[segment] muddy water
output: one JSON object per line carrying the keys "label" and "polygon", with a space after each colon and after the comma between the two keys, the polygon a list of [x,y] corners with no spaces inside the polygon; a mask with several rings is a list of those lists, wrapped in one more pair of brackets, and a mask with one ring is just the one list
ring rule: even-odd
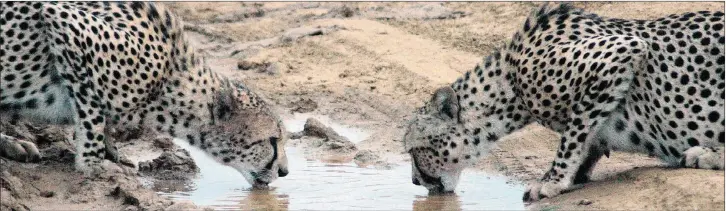
{"label": "muddy water", "polygon": [[[485,210],[521,210],[525,208],[520,199],[524,188],[517,184],[508,184],[504,178],[488,176],[482,172],[464,171],[459,186],[455,194],[440,196],[429,196],[425,188],[411,184],[411,168],[409,163],[402,163],[389,169],[362,168],[353,163],[328,163],[305,159],[302,150],[290,146],[287,150],[290,174],[270,184],[270,190],[253,190],[240,174],[234,170],[216,163],[198,150],[189,150],[200,168],[201,174],[190,182],[170,185],[156,184],[155,188],[163,195],[177,200],[190,200],[196,204],[212,207],[221,210],[249,209],[262,210],[412,210]],[[365,132],[341,125],[333,124],[323,118],[316,117],[342,135],[351,137],[355,141],[368,135]],[[301,124],[307,117],[301,117],[284,122],[290,131],[302,130]],[[189,148],[182,142],[178,142],[182,147]]]}

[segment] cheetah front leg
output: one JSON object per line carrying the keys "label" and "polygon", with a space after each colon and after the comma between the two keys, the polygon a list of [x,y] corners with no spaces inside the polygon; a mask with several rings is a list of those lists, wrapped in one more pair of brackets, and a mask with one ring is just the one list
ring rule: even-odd
{"label": "cheetah front leg", "polygon": [[[82,171],[86,177],[95,177],[104,172],[111,169],[120,170],[119,167],[111,162],[107,162],[106,158],[110,158],[114,162],[118,162],[118,157],[114,150],[108,150],[114,146],[109,144],[105,133],[106,121],[103,111],[103,104],[96,98],[86,98],[76,95],[76,120],[74,138],[76,149],[75,165],[77,170]],[[78,93],[91,93],[90,90],[84,90]],[[83,87],[91,87],[89,86],[80,86]]]}
{"label": "cheetah front leg", "polygon": [[682,158],[680,163],[682,167],[694,168],[701,169],[724,170],[724,146],[713,147],[695,146],[685,151]]}
{"label": "cheetah front leg", "polygon": [[[624,99],[627,95],[636,71],[644,69],[646,43],[636,38],[623,36],[602,37],[603,40],[621,44],[609,48],[612,52],[617,49],[619,57],[612,57],[600,61],[596,60],[587,65],[605,65],[600,71],[596,72],[594,77],[582,78],[592,82],[586,84],[581,96],[571,104],[571,113],[566,124],[566,129],[562,132],[561,142],[555,159],[549,171],[536,183],[530,185],[523,197],[523,201],[534,201],[559,195],[564,191],[577,188],[576,183],[578,171],[582,169],[589,171],[596,163],[598,159],[606,149],[602,149],[599,140],[608,137],[598,137],[599,131],[610,116],[615,112],[619,105],[626,103]],[[580,46],[568,46],[576,51],[587,52],[594,50],[602,50],[606,53],[608,49],[594,49],[586,47],[587,42],[583,42]],[[593,40],[589,42],[597,42],[600,40]]]}
{"label": "cheetah front leg", "polygon": [[539,182],[529,185],[528,190],[524,193],[523,200],[528,202],[552,197],[560,194],[564,191],[577,188],[575,184],[576,174],[580,168],[589,169],[597,162],[587,160],[592,157],[600,158],[601,154],[593,154],[599,150],[591,150],[591,148],[598,147],[597,144],[598,137],[596,137],[597,125],[605,121],[609,111],[599,109],[579,110],[583,116],[573,117],[571,123],[567,125],[567,129],[562,134],[560,147],[558,149],[556,158],[552,163],[550,170],[545,173]]}
{"label": "cheetah front leg", "polygon": [[[560,194],[565,191],[577,188],[575,182],[579,169],[591,169],[596,163],[597,159],[592,160],[593,157],[599,158],[600,154],[603,149],[598,149],[592,148],[600,146],[598,141],[603,137],[597,137],[598,131],[609,116],[617,106],[619,101],[616,97],[613,101],[603,104],[593,104],[597,101],[585,100],[573,107],[573,115],[565,130],[562,134],[561,143],[558,149],[557,156],[548,172],[536,183],[530,185],[524,194],[523,201],[536,201],[545,198],[550,198]],[[593,93],[589,93],[590,96],[598,96],[598,94]]]}

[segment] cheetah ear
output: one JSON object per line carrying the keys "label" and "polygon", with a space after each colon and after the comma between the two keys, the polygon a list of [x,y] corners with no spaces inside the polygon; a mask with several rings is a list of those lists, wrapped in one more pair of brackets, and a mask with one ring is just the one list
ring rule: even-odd
{"label": "cheetah ear", "polygon": [[459,105],[456,94],[451,87],[445,86],[447,87],[442,87],[436,90],[431,100],[431,105],[434,108],[430,111],[436,112],[441,118],[447,119],[451,119],[455,120],[458,119]]}

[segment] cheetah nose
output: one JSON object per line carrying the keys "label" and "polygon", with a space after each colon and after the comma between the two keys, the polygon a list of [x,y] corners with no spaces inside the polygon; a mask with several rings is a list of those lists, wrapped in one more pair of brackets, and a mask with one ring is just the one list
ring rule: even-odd
{"label": "cheetah nose", "polygon": [[413,179],[412,183],[415,185],[420,186],[421,185],[419,181],[417,180],[419,179],[414,178]]}
{"label": "cheetah nose", "polygon": [[254,189],[267,189],[268,187],[269,182],[261,180],[262,179],[255,179],[255,181],[252,185]]}
{"label": "cheetah nose", "polygon": [[286,177],[284,176],[288,175],[289,171],[286,169],[278,169],[278,176],[281,177]]}

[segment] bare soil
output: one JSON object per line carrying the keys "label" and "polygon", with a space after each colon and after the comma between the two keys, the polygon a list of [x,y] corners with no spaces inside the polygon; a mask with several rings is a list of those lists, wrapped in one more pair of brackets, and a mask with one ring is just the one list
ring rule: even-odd
{"label": "bare soil", "polygon": [[[369,131],[371,136],[350,150],[348,158],[357,157],[366,163],[382,165],[407,161],[401,141],[407,119],[427,100],[436,88],[449,84],[497,47],[502,46],[520,25],[530,11],[538,7],[540,3],[522,2],[454,2],[450,3],[392,2],[323,3],[245,2],[181,2],[166,4],[185,20],[185,27],[196,49],[206,52],[215,71],[229,77],[241,80],[268,99],[284,118],[290,118],[293,112],[304,112],[327,116],[339,123]],[[601,160],[594,172],[594,181],[577,190],[530,205],[531,210],[570,210],[575,209],[598,210],[724,210],[724,171],[668,168],[656,159],[645,156],[617,152]],[[199,209],[192,204],[167,201],[141,185],[136,174],[115,174],[103,179],[83,183],[78,174],[72,171],[72,162],[47,160],[37,164],[26,164],[0,159],[2,166],[2,208],[33,209]],[[515,181],[532,182],[545,172],[554,156],[559,135],[538,125],[531,125],[502,139],[499,148],[474,168],[491,173],[505,175]],[[574,5],[603,16],[632,19],[653,19],[670,14],[703,10],[724,11],[724,2],[587,2]],[[153,141],[142,141],[134,144],[126,142],[116,144],[132,163],[153,159],[162,154],[164,143],[157,144]]]}

